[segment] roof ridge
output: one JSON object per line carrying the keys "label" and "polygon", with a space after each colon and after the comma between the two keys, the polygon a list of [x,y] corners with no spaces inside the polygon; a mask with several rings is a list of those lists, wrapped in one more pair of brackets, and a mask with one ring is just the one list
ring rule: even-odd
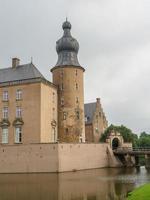
{"label": "roof ridge", "polygon": [[6,82],[10,82],[16,80],[20,80],[39,78],[43,79],[47,80],[46,79],[43,75],[33,63],[28,63],[26,64],[16,66],[18,67],[12,68],[13,67],[9,68],[6,68],[0,69],[0,83]]}

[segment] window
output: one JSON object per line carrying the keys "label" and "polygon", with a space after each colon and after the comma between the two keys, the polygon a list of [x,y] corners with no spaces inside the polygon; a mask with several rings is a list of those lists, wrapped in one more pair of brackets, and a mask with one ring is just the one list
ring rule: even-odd
{"label": "window", "polygon": [[76,91],[78,88],[78,84],[76,82]]}
{"label": "window", "polygon": [[54,127],[52,129],[52,142],[56,142],[57,138],[56,140],[56,131]]}
{"label": "window", "polygon": [[21,107],[17,107],[16,110],[16,118],[21,118],[22,116],[22,111]]}
{"label": "window", "polygon": [[76,103],[79,103],[79,99],[80,98],[76,97]]}
{"label": "window", "polygon": [[85,122],[89,121],[88,120],[88,117],[86,115],[85,117]]}
{"label": "window", "polygon": [[18,89],[16,92],[16,100],[21,100],[22,98],[22,90]]}
{"label": "window", "polygon": [[63,120],[66,120],[67,116],[67,113],[65,112],[63,112]]}
{"label": "window", "polygon": [[55,100],[55,93],[53,91],[53,98],[52,96],[53,100],[52,100],[54,104]]}
{"label": "window", "polygon": [[99,112],[99,116],[101,117],[101,112]]}
{"label": "window", "polygon": [[52,111],[53,119],[55,119],[55,108],[53,108]]}
{"label": "window", "polygon": [[76,115],[77,119],[80,119],[80,115],[79,111],[76,111]]}
{"label": "window", "polygon": [[62,96],[61,100],[61,104],[63,107],[64,103],[64,98]]}
{"label": "window", "polygon": [[15,130],[15,143],[21,143],[22,141],[22,128],[20,127],[16,127]]}
{"label": "window", "polygon": [[8,91],[3,91],[3,101],[8,101]]}
{"label": "window", "polygon": [[7,144],[8,142],[8,128],[3,128],[2,131],[2,144]]}
{"label": "window", "polygon": [[78,70],[76,70],[76,77],[78,74]]}
{"label": "window", "polygon": [[63,90],[64,89],[63,82],[60,86],[60,90]]}
{"label": "window", "polygon": [[63,72],[63,68],[60,73],[60,77],[63,78],[64,70]]}
{"label": "window", "polygon": [[67,135],[69,131],[67,127],[65,130],[65,131]]}
{"label": "window", "polygon": [[7,119],[8,117],[8,107],[4,107],[3,110],[3,119]]}

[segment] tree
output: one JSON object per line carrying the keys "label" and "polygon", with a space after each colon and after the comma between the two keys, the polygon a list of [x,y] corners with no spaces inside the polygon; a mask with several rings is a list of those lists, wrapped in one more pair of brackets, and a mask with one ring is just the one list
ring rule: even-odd
{"label": "tree", "polygon": [[147,132],[142,132],[140,135],[139,139],[138,140],[138,146],[141,147],[150,147],[150,134],[146,133]]}

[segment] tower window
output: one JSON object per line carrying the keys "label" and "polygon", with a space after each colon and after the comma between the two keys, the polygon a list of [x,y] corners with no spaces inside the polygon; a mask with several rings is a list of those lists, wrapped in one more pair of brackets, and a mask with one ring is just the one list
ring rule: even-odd
{"label": "tower window", "polygon": [[2,131],[2,144],[7,144],[8,142],[8,128],[3,128]]}
{"label": "tower window", "polygon": [[78,84],[76,82],[76,91],[78,88]]}
{"label": "tower window", "polygon": [[75,73],[77,77],[78,74],[78,70],[77,69]]}
{"label": "tower window", "polygon": [[63,107],[64,103],[64,98],[62,96],[61,100],[61,104]]}
{"label": "tower window", "polygon": [[63,82],[60,86],[60,90],[63,90],[64,88]]}
{"label": "tower window", "polygon": [[67,118],[67,113],[65,112],[63,112],[63,120],[66,120]]}
{"label": "tower window", "polygon": [[80,115],[79,111],[76,111],[76,115],[77,119],[80,119]]}
{"label": "tower window", "polygon": [[8,91],[3,91],[3,101],[8,101]]}
{"label": "tower window", "polygon": [[16,100],[21,100],[22,98],[22,90],[18,89],[16,92]]}
{"label": "tower window", "polygon": [[22,141],[22,128],[20,127],[16,127],[15,130],[15,143],[21,143]]}
{"label": "tower window", "polygon": [[16,116],[17,118],[21,118],[22,116],[22,111],[21,107],[17,107],[16,110]]}
{"label": "tower window", "polygon": [[63,68],[60,73],[60,77],[63,78],[64,73]]}
{"label": "tower window", "polygon": [[6,119],[8,118],[8,107],[4,107],[3,110],[3,118]]}
{"label": "tower window", "polygon": [[53,119],[55,119],[55,108],[52,109]]}
{"label": "tower window", "polygon": [[54,104],[55,101],[55,93],[53,91],[53,93],[52,100]]}
{"label": "tower window", "polygon": [[66,130],[66,134],[68,134],[69,131],[67,127],[65,130]]}
{"label": "tower window", "polygon": [[80,98],[76,97],[76,103],[79,103],[79,99]]}

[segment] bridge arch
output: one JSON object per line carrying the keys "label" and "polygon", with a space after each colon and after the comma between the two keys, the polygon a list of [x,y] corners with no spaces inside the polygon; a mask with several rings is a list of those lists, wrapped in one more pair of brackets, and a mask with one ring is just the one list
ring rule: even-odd
{"label": "bridge arch", "polygon": [[120,141],[118,137],[114,137],[112,140],[112,142],[111,146],[113,150],[118,148],[119,146],[120,148]]}
{"label": "bridge arch", "polygon": [[118,148],[119,147],[123,147],[125,143],[124,142],[122,135],[118,132],[113,131],[111,132],[110,133],[108,137],[107,136],[106,142],[110,144],[111,149],[113,149],[113,150]]}

